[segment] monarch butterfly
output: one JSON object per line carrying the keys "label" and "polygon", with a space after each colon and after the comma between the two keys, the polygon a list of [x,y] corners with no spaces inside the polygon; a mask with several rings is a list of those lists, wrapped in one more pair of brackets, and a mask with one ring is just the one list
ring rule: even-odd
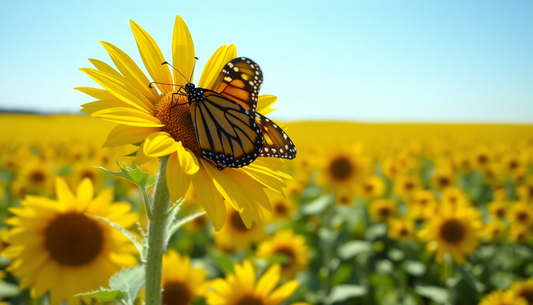
{"label": "monarch butterfly", "polygon": [[284,131],[273,122],[261,114],[256,112],[259,90],[263,80],[262,72],[258,65],[249,58],[241,57],[232,60],[226,64],[219,74],[213,85],[214,90],[198,88],[190,82],[185,85],[184,90],[188,98],[188,103],[191,108],[191,115],[201,153],[204,158],[213,161],[218,169],[222,170],[226,167],[237,168],[248,165],[258,157],[272,157],[292,159],[296,156],[296,149],[293,143]]}

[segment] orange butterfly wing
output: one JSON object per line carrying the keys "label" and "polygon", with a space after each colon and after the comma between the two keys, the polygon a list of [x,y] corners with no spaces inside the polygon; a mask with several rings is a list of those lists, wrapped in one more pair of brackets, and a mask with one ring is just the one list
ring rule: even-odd
{"label": "orange butterfly wing", "polygon": [[271,157],[289,159],[294,159],[296,155],[296,148],[293,142],[283,130],[275,123],[260,113],[255,113],[255,120],[264,137],[263,144],[263,148],[261,153],[261,157]]}

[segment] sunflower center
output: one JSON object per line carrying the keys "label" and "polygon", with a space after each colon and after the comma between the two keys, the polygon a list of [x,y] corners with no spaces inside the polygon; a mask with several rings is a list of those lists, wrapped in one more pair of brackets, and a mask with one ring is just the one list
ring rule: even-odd
{"label": "sunflower center", "polygon": [[408,231],[406,228],[401,228],[399,231],[399,236],[403,237],[407,236],[409,232]]}
{"label": "sunflower center", "polygon": [[93,171],[86,169],[87,170],[83,170],[80,174],[81,179],[88,178],[93,182],[94,185],[95,179],[95,173]]}
{"label": "sunflower center", "polygon": [[499,208],[495,210],[495,213],[498,218],[503,218],[505,215],[505,209],[503,208]]}
{"label": "sunflower center", "polygon": [[29,176],[30,179],[32,183],[37,184],[41,184],[45,181],[46,177],[46,176],[42,171],[36,170],[37,171],[33,171]]}
{"label": "sunflower center", "polygon": [[406,181],[404,184],[404,188],[406,191],[410,191],[414,189],[415,186],[413,182],[411,181]]}
{"label": "sunflower center", "polygon": [[374,185],[373,185],[369,183],[370,184],[366,184],[364,187],[364,191],[365,189],[366,193],[372,193],[372,192],[374,189]]}
{"label": "sunflower center", "polygon": [[446,186],[450,185],[451,180],[447,178],[449,177],[439,177],[438,182],[439,186],[442,188],[446,187]]}
{"label": "sunflower center", "polygon": [[441,237],[447,242],[452,243],[457,243],[463,240],[465,236],[466,232],[464,227],[462,223],[461,224],[458,220],[452,219],[451,220],[447,220],[442,226],[440,232]]}
{"label": "sunflower center", "polygon": [[281,216],[287,216],[288,212],[288,210],[284,202],[280,201],[278,202],[276,202],[273,206],[275,214]]}
{"label": "sunflower center", "polygon": [[428,199],[424,198],[425,199],[421,199],[419,202],[421,206],[425,207],[427,205],[428,201]]}
{"label": "sunflower center", "polygon": [[526,299],[528,303],[529,304],[533,304],[533,290],[528,290],[524,289],[517,295],[520,297],[522,297]]}
{"label": "sunflower center", "polygon": [[176,141],[181,141],[183,145],[197,155],[201,155],[190,111],[190,106],[186,97],[179,95],[174,95],[174,99],[172,101],[172,93],[167,93],[166,95],[162,95],[159,100],[155,102],[155,117],[159,119],[164,126],[162,131],[169,133],[172,138]]}
{"label": "sunflower center", "polygon": [[232,210],[230,218],[230,222],[234,229],[235,229],[238,231],[248,231],[238,212]]}
{"label": "sunflower center", "polygon": [[237,302],[234,304],[239,305],[264,305],[264,303],[262,299],[254,296],[245,296]]}
{"label": "sunflower center", "polygon": [[162,305],[187,305],[191,303],[193,295],[187,285],[181,282],[177,281],[169,281],[163,285],[162,300]]}
{"label": "sunflower center", "polygon": [[339,181],[343,181],[347,179],[351,176],[355,169],[353,165],[347,158],[343,157],[337,157],[337,158],[333,160],[330,164],[329,168],[331,176],[335,179]]}
{"label": "sunflower center", "polygon": [[391,215],[391,209],[389,207],[383,206],[385,207],[381,207],[378,209],[378,213],[382,219],[387,218]]}
{"label": "sunflower center", "polygon": [[524,211],[521,211],[517,213],[516,217],[519,222],[525,222],[527,221],[529,217],[528,213]]}
{"label": "sunflower center", "polygon": [[488,158],[487,156],[482,154],[483,155],[479,155],[478,158],[477,157],[479,163],[482,164],[486,164],[488,162]]}
{"label": "sunflower center", "polygon": [[350,202],[350,197],[345,195],[341,195],[339,198],[339,203],[342,205],[348,205]]}
{"label": "sunflower center", "polygon": [[104,238],[102,231],[96,222],[82,214],[70,212],[59,216],[53,220],[45,230],[45,247],[49,252],[52,258],[62,265],[75,266],[79,266],[89,263],[97,257],[103,248]]}
{"label": "sunflower center", "polygon": [[288,257],[289,259],[290,260],[286,262],[281,264],[282,269],[284,269],[290,266],[295,260],[296,255],[295,254],[294,249],[291,248],[286,246],[281,246],[276,249],[275,250],[274,252],[278,254],[282,254]]}

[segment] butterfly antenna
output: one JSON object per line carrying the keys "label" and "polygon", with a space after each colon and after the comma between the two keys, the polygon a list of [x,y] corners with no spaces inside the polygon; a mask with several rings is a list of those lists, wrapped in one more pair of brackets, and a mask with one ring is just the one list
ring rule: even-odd
{"label": "butterfly antenna", "polygon": [[179,85],[169,83],[157,82],[150,82],[149,84],[149,88],[153,88],[152,84],[157,84],[166,85],[177,86]]}
{"label": "butterfly antenna", "polygon": [[165,64],[169,66],[179,73],[189,84],[190,82],[179,70],[174,67],[169,63],[166,61],[165,60],[162,64],[162,65],[166,65]]}
{"label": "butterfly antenna", "polygon": [[193,65],[193,68],[191,73],[190,80],[194,79],[193,78],[193,76],[195,68],[196,63],[198,59],[198,57],[195,57],[195,61]]}

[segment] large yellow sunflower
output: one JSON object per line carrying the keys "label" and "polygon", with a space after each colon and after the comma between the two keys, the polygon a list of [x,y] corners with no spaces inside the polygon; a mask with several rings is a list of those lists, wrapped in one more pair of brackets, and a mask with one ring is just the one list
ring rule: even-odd
{"label": "large yellow sunflower", "polygon": [[234,268],[235,274],[228,274],[225,279],[217,279],[212,282],[212,290],[206,294],[207,304],[212,305],[277,305],[289,298],[298,286],[298,282],[293,280],[286,283],[274,290],[275,286],[277,285],[281,275],[281,265],[276,265],[272,266],[264,273],[260,279],[256,281],[256,275],[252,265],[248,260],[244,260],[243,265],[234,264]]}
{"label": "large yellow sunflower", "polygon": [[309,263],[309,249],[306,244],[305,238],[299,235],[295,235],[293,231],[289,230],[282,231],[279,231],[271,238],[262,242],[257,249],[257,256],[263,258],[268,258],[280,253],[288,257],[289,261],[281,265],[283,277],[289,279],[294,277],[298,271],[301,271],[306,269]]}
{"label": "large yellow sunflower", "polygon": [[182,256],[174,250],[169,250],[163,257],[162,280],[161,282],[163,290],[162,295],[162,305],[186,305],[190,304],[196,299],[204,295],[207,290],[207,285],[206,278],[207,274],[201,267],[191,267],[190,259],[187,255]]}
{"label": "large yellow sunflower", "polygon": [[[102,119],[119,123],[109,134],[104,146],[111,147],[142,142],[136,154],[137,164],[141,164],[153,158],[170,155],[165,172],[171,199],[174,201],[184,196],[190,184],[194,185],[200,202],[217,231],[224,225],[226,217],[225,200],[238,211],[246,227],[252,227],[252,222],[261,223],[264,217],[262,207],[271,212],[271,206],[263,188],[268,188],[281,193],[281,187],[285,186],[284,179],[291,179],[281,169],[282,161],[274,158],[260,158],[244,168],[227,168],[221,171],[201,156],[188,104],[187,97],[179,95],[171,96],[181,87],[185,86],[187,81],[181,74],[188,76],[192,75],[195,62],[193,40],[186,25],[180,16],[176,16],[172,47],[172,64],[180,73],[174,71],[172,76],[168,65],[161,65],[166,60],[157,44],[147,32],[134,22],[130,23],[142,60],[152,80],[158,82],[152,89],[148,85],[151,81],[128,55],[117,47],[107,42],[101,42],[119,71],[97,59],[89,59],[97,69],[84,68],[80,69],[105,89],[82,87],[75,88],[99,100],[83,105],[82,111]],[[197,86],[211,90],[216,78],[226,63],[237,56],[236,47],[223,45],[208,60]],[[278,99],[271,95],[263,95],[258,98],[257,112],[267,114],[274,109],[268,108]],[[179,107],[170,107],[175,103],[183,104]]]}
{"label": "large yellow sunflower", "polygon": [[527,302],[527,304],[533,304],[533,279],[523,282],[514,282],[511,286],[509,290],[513,292],[517,297],[521,297],[525,299]]}
{"label": "large yellow sunflower", "polygon": [[436,245],[436,258],[437,262],[441,262],[445,253],[449,253],[457,263],[462,264],[465,262],[465,255],[473,253],[479,244],[482,232],[482,225],[479,212],[474,208],[463,206],[455,207],[451,204],[444,204],[440,208],[438,213],[424,223],[424,228],[417,233],[420,240],[428,242],[428,245]]}
{"label": "large yellow sunflower", "polygon": [[107,224],[89,217],[84,214],[101,216],[126,228],[134,224],[137,218],[136,214],[129,212],[131,207],[128,203],[112,203],[114,195],[113,189],[107,189],[95,198],[92,184],[87,178],[78,186],[76,194],[72,193],[63,179],[56,178],[57,201],[41,197],[27,196],[21,203],[21,207],[9,209],[15,216],[4,221],[13,228],[8,233],[8,246],[1,254],[14,260],[9,268],[12,273],[21,277],[20,286],[21,290],[31,287],[31,296],[36,299],[49,291],[52,305],[58,304],[65,300],[70,304],[80,304],[80,298],[76,294],[94,290],[106,285],[111,275],[126,267],[135,265],[137,261],[133,254],[136,250],[129,240],[120,232]]}
{"label": "large yellow sunflower", "polygon": [[[247,228],[244,223],[238,212],[233,209],[228,209],[226,223],[222,229],[214,234],[215,239],[218,247],[227,248],[231,245],[234,250],[241,248],[248,248],[252,242],[256,243],[262,240],[267,235],[263,224],[252,224],[250,228]],[[226,252],[233,252],[231,251],[223,251]]]}

